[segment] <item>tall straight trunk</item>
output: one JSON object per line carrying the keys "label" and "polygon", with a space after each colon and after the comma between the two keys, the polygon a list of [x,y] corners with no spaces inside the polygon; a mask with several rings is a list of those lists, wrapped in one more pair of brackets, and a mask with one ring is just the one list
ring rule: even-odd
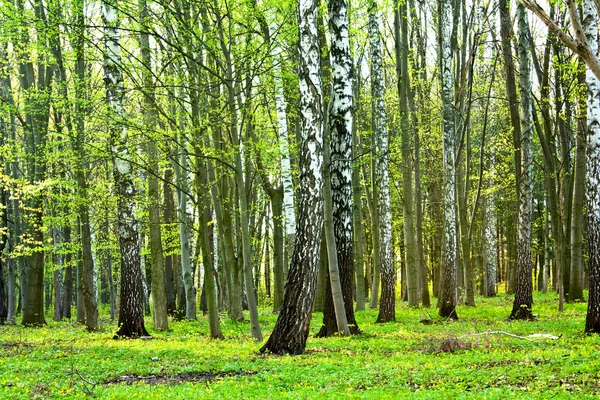
{"label": "tall straight trunk", "polygon": [[[365,275],[369,275],[365,269],[365,236],[362,205],[362,188],[360,182],[360,165],[354,164],[352,167],[351,177],[352,189],[352,210],[354,242],[353,244],[356,275],[356,311],[364,311],[365,307],[366,289],[367,283]],[[359,142],[356,118],[353,118],[352,131],[352,159],[357,160],[359,153]],[[360,72],[355,75],[354,98],[359,105],[360,91]]]}
{"label": "tall straight trunk", "polygon": [[[484,235],[484,256],[485,260],[484,283],[485,281],[484,294],[487,297],[494,297],[496,293],[497,259],[497,249],[496,220],[494,194],[495,193],[491,192],[485,197],[485,212]],[[489,187],[493,188],[495,184],[495,155],[493,147],[490,151],[490,156],[489,169],[490,173],[489,182]]]}
{"label": "tall straight trunk", "polygon": [[244,178],[244,171],[241,154],[243,144],[240,137],[238,122],[238,115],[234,82],[233,62],[231,56],[231,49],[225,41],[225,35],[218,5],[213,1],[215,15],[217,19],[218,32],[220,45],[225,61],[225,72],[226,78],[225,83],[227,99],[227,104],[230,115],[229,131],[233,146],[236,150],[234,154],[235,178],[236,185],[238,192],[238,201],[242,238],[241,244],[243,263],[243,273],[250,318],[251,330],[253,338],[257,341],[262,341],[263,338],[258,315],[257,302],[253,284],[252,252],[251,249],[249,229],[249,211],[247,195],[247,184]]}
{"label": "tall straight trunk", "polygon": [[417,307],[419,303],[419,271],[416,259],[416,248],[414,226],[414,209],[413,200],[411,139],[413,135],[408,106],[409,100],[410,83],[408,59],[408,23],[407,4],[397,2],[394,18],[397,88],[399,101],[401,124],[402,168],[402,192],[404,239],[405,267],[407,280],[406,285],[408,301],[408,307]]}
{"label": "tall straight trunk", "polygon": [[194,285],[191,261],[189,237],[190,237],[190,226],[191,222],[187,208],[188,207],[189,185],[187,173],[188,169],[188,156],[186,146],[186,141],[182,139],[181,144],[182,148],[180,150],[179,161],[176,165],[178,208],[179,231],[180,249],[180,257],[181,273],[185,296],[185,315],[187,320],[196,320],[196,289]]}
{"label": "tall straight trunk", "polygon": [[[323,324],[317,336],[322,337],[331,336],[335,334],[346,335],[350,335],[350,331],[347,320],[339,268],[337,246],[335,233],[331,181],[331,177],[328,167],[330,163],[328,136],[327,131],[324,136],[325,144],[323,160],[325,167],[323,174],[324,183],[323,187],[324,209],[324,218],[323,222],[328,264],[327,274],[328,278],[325,284],[325,293],[323,307]],[[350,304],[352,307],[352,298],[350,293]],[[325,132],[329,128],[325,127]]]}
{"label": "tall straight trunk", "polygon": [[[273,44],[272,56],[274,64],[275,101],[277,116],[279,145],[280,153],[281,175],[283,190],[283,208],[285,220],[285,236],[284,261],[285,265],[289,259],[287,255],[291,253],[294,243],[294,239],[296,231],[296,218],[294,206],[294,191],[292,179],[290,155],[288,135],[289,135],[288,128],[285,96],[284,92],[281,63],[283,63],[282,51],[278,41],[274,39]],[[269,28],[271,32],[277,31],[274,20]],[[282,295],[277,304],[274,304],[274,310],[280,309]],[[287,264],[284,269],[287,271]]]}
{"label": "tall straight trunk", "polygon": [[459,319],[456,312],[457,300],[457,252],[455,196],[456,184],[454,146],[454,119],[453,90],[451,35],[452,30],[451,19],[453,8],[451,0],[441,0],[440,5],[440,54],[442,89],[442,98],[443,108],[442,112],[443,124],[443,156],[444,176],[442,200],[442,205],[444,217],[444,242],[441,266],[441,270],[439,306],[439,315],[446,318]]}
{"label": "tall straight trunk", "polygon": [[143,103],[145,124],[150,134],[148,138],[147,150],[150,172],[148,176],[148,187],[147,191],[149,222],[149,243],[151,259],[151,291],[153,302],[153,315],[154,329],[160,331],[168,329],[167,304],[165,286],[165,260],[163,251],[158,178],[159,174],[158,151],[153,134],[156,128],[156,110],[154,86],[152,79],[152,63],[149,36],[147,32],[150,23],[148,6],[146,0],[139,0],[140,21],[142,28],[140,35],[140,45],[142,66],[143,96]]}
{"label": "tall straight trunk", "polygon": [[139,226],[135,212],[136,192],[134,185],[134,179],[128,146],[128,136],[123,120],[125,116],[123,105],[123,78],[121,68],[121,54],[118,11],[114,5],[103,1],[103,22],[105,26],[104,37],[106,52],[104,63],[104,75],[106,87],[106,96],[109,112],[109,128],[114,169],[113,173],[115,186],[118,197],[118,210],[119,240],[121,255],[121,276],[120,309],[118,328],[115,337],[134,337],[148,336],[144,323],[144,318],[142,306],[143,293],[139,238]]}
{"label": "tall straight trunk", "polygon": [[294,247],[281,310],[274,329],[266,344],[261,348],[261,352],[268,351],[278,354],[300,354],[304,351],[309,332],[312,308],[314,300],[317,270],[319,264],[323,217],[322,187],[323,183],[322,171],[323,165],[322,159],[323,141],[321,100],[322,96],[321,73],[319,66],[320,50],[317,27],[318,7],[316,0],[300,0],[298,6],[299,40],[299,73],[301,136],[300,145],[300,168],[299,185],[301,194],[298,204],[298,223]]}
{"label": "tall straight trunk", "polygon": [[209,183],[207,180],[207,168],[203,161],[197,158],[196,166],[198,167],[198,199],[200,208],[198,213],[200,226],[199,239],[202,256],[202,264],[204,268],[204,288],[203,293],[205,293],[208,313],[209,326],[211,338],[220,339],[224,338],[220,326],[218,304],[215,277],[215,259],[213,251],[211,251],[211,240],[209,222],[212,218],[212,214],[210,206],[210,195],[205,189]]}
{"label": "tall straight trunk", "polygon": [[[71,308],[73,300],[73,268],[71,265],[72,256],[72,252],[68,251],[64,256],[64,262],[66,266],[64,275],[63,286],[64,290],[62,300],[63,301],[62,308],[62,318],[70,320],[71,318]],[[65,226],[63,233],[63,239],[64,243],[71,243],[71,235],[72,231],[71,226]]]}
{"label": "tall straight trunk", "polygon": [[[325,169],[324,174],[324,202],[325,213],[324,220],[328,251],[329,273],[331,284],[326,291],[322,329],[319,333],[320,336],[329,336],[337,332],[357,334],[359,330],[355,319],[353,303],[354,277],[351,168],[353,112],[353,91],[352,86],[353,72],[348,31],[347,5],[345,0],[336,0],[328,4],[330,18],[329,23],[332,36],[330,52],[333,75],[333,84],[327,128],[331,134],[324,150]],[[335,282],[336,269],[340,280]],[[339,288],[340,294],[336,293]]]}
{"label": "tall straight trunk", "polygon": [[517,14],[519,33],[518,47],[519,51],[519,73],[521,124],[522,129],[520,146],[521,156],[519,207],[518,235],[517,244],[517,260],[515,298],[510,316],[511,319],[529,319],[533,317],[531,309],[533,301],[532,294],[533,289],[532,274],[531,239],[532,191],[533,176],[531,147],[533,126],[532,119],[531,72],[530,47],[530,35],[526,9],[521,5],[517,5]]}
{"label": "tall straight trunk", "polygon": [[371,197],[367,192],[367,196],[371,220],[371,236],[372,252],[371,257],[372,267],[371,294],[368,308],[373,309],[377,308],[379,297],[381,282],[381,277],[380,247],[379,210],[377,204],[377,199],[379,195],[379,190],[376,175],[378,154],[377,153],[376,138],[372,133],[371,142],[370,183],[372,187]]}
{"label": "tall straight trunk", "polygon": [[[571,239],[570,243],[571,263],[570,276],[569,301],[584,301],[583,290],[584,284],[583,280],[584,274],[583,241],[584,206],[585,186],[586,148],[586,142],[585,135],[587,130],[586,111],[586,102],[582,97],[579,101],[579,111],[576,144],[573,184],[571,223]],[[585,77],[578,73],[580,83],[585,82]]]}
{"label": "tall straight trunk", "polygon": [[[5,274],[5,266],[9,263],[5,262],[9,257],[4,257],[3,253],[7,247],[8,237],[8,192],[4,186],[0,190],[0,325],[2,325],[6,322],[8,314],[8,308],[7,283],[4,278]],[[6,124],[2,117],[0,117],[0,148],[4,146],[6,130]],[[0,168],[7,169],[5,165],[0,165]],[[60,305],[59,307],[58,320],[60,320]],[[55,308],[55,319],[56,317],[56,306]]]}
{"label": "tall straight trunk", "polygon": [[509,216],[508,243],[508,279],[507,293],[514,293],[515,288],[516,250],[516,241],[515,234],[517,226],[517,219],[518,199],[520,194],[521,164],[521,149],[520,145],[521,129],[521,125],[519,111],[519,104],[516,86],[515,68],[513,58],[511,37],[513,33],[512,22],[509,6],[511,0],[498,0],[499,13],[500,17],[500,31],[503,62],[506,77],[505,81],[506,93],[508,99],[511,124],[512,128],[513,156],[515,168],[515,185],[517,202],[510,207],[513,215]]}
{"label": "tall straight trunk", "polygon": [[[415,255],[415,260],[418,269],[420,294],[423,307],[430,307],[430,298],[428,278],[428,270],[425,255],[425,251],[423,237],[423,211],[422,190],[420,156],[420,136],[419,129],[423,126],[428,127],[430,124],[426,116],[427,112],[424,112],[423,125],[420,124],[415,103],[415,90],[409,90],[409,104],[413,125],[414,155],[415,206],[415,234],[416,238]],[[422,31],[421,13],[418,14],[414,0],[409,1],[411,19],[413,22],[417,44],[415,65],[418,71],[420,80],[417,86],[417,94],[420,105],[425,106],[428,101],[427,94],[426,41],[426,36]]]}
{"label": "tall straight trunk", "polygon": [[[37,182],[43,182],[46,178],[46,144],[49,119],[50,93],[54,72],[54,65],[43,55],[39,55],[36,72],[31,61],[23,61],[19,66],[19,75],[25,103],[26,139],[27,179],[32,186]],[[43,244],[44,238],[43,229],[44,200],[41,192],[32,195],[28,203],[29,208],[27,229],[30,237],[30,254],[25,262],[22,277],[22,292],[23,296],[22,319],[22,324],[26,326],[37,326],[46,324],[44,313],[44,253]],[[33,4],[36,19],[47,26],[46,10],[41,1],[37,0]],[[20,45],[23,51],[29,51],[29,27],[22,28]],[[36,39],[39,46],[48,46],[48,35],[55,34],[44,30],[38,30]],[[20,14],[24,14],[24,6],[22,1],[17,1],[17,10]]]}
{"label": "tall straight trunk", "polygon": [[372,251],[379,253],[379,258],[381,278],[381,293],[379,313],[376,321],[382,323],[395,320],[395,285],[394,268],[392,262],[392,239],[390,199],[390,187],[388,166],[389,162],[388,145],[387,120],[384,97],[382,47],[377,6],[376,2],[370,2],[369,7],[369,47],[371,62],[372,121],[376,152],[376,178],[377,198],[374,198],[375,206],[378,210],[377,229],[379,229],[379,246]]}
{"label": "tall straight trunk", "polygon": [[[588,131],[587,154],[587,173],[586,186],[588,229],[589,286],[588,308],[586,317],[585,332],[591,332],[600,333],[600,187],[600,81],[588,67],[586,71],[587,93],[587,123]],[[583,14],[582,25],[586,27],[585,36],[593,54],[598,58],[598,19],[594,0],[583,0]]]}
{"label": "tall straight trunk", "polygon": [[[176,256],[172,253],[172,249],[168,246],[165,250],[168,255],[165,258],[165,290],[167,309],[168,315],[174,316],[177,308],[176,303],[175,266],[174,261]],[[164,210],[163,214],[164,222],[170,227],[175,225],[175,208],[173,186],[173,168],[166,168],[164,173],[163,184],[163,198]]]}

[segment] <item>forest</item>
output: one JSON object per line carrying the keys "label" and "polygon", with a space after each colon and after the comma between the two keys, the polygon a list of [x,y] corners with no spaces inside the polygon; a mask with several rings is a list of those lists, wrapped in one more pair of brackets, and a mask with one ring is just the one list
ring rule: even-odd
{"label": "forest", "polygon": [[538,398],[600,395],[598,355],[600,326],[600,6],[596,0],[355,0],[0,0],[0,398],[139,397],[282,398],[515,397]]}

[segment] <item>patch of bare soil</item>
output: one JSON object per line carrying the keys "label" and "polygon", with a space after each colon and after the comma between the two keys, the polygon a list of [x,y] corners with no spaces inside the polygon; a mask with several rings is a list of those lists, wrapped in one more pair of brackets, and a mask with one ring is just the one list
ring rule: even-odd
{"label": "patch of bare soil", "polygon": [[188,372],[169,375],[160,374],[143,376],[134,374],[124,375],[108,379],[102,383],[106,385],[125,384],[130,385],[136,383],[145,383],[151,385],[163,384],[168,385],[175,385],[183,383],[194,383],[211,381],[234,376],[248,376],[256,374],[254,372],[233,371],[235,372]]}

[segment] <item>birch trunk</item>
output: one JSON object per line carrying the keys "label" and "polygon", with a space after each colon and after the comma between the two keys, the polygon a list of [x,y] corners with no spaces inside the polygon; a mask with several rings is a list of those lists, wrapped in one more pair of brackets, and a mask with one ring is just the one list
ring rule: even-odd
{"label": "birch trunk", "polygon": [[392,244],[389,171],[388,166],[389,162],[387,124],[387,117],[385,108],[382,57],[382,46],[379,28],[379,20],[376,3],[371,3],[369,7],[369,43],[371,62],[371,77],[373,132],[375,138],[377,155],[376,168],[376,183],[378,195],[376,200],[378,211],[379,247],[373,250],[379,252],[379,256],[381,279],[381,290],[380,307],[377,322],[387,322],[395,320],[395,285],[394,268],[392,262]]}
{"label": "birch trunk", "polygon": [[532,274],[531,243],[532,186],[532,133],[533,129],[532,116],[531,75],[530,44],[530,36],[527,12],[523,5],[517,5],[517,14],[519,33],[518,49],[519,57],[519,72],[521,127],[521,139],[520,143],[521,159],[518,230],[517,247],[517,259],[515,297],[510,317],[512,319],[529,319],[533,317],[531,309],[533,301],[532,294],[533,289]]}
{"label": "birch trunk", "polygon": [[[345,334],[356,334],[360,332],[355,319],[353,303],[354,277],[352,202],[351,162],[352,152],[353,102],[353,91],[352,86],[353,72],[348,31],[347,5],[345,0],[332,0],[328,5],[330,18],[331,46],[330,50],[333,78],[333,87],[329,115],[330,139],[325,152],[325,226],[329,250],[331,244],[335,244],[328,255],[330,270],[331,286],[326,292],[324,308],[323,326],[318,336],[328,336],[343,328]],[[341,294],[339,299],[336,295],[331,266],[337,262]],[[329,209],[332,213],[331,230],[332,236],[329,231]],[[342,299],[340,306],[335,303]],[[335,313],[331,312],[334,307]]]}
{"label": "birch trunk", "polygon": [[456,312],[457,300],[457,241],[455,196],[456,184],[454,146],[455,139],[454,126],[452,56],[451,42],[452,30],[451,24],[453,7],[450,0],[441,0],[440,25],[441,46],[440,53],[443,109],[442,113],[443,123],[443,154],[444,176],[442,200],[442,206],[444,217],[444,243],[441,266],[440,293],[439,305],[440,305],[439,315],[446,318],[459,319]]}
{"label": "birch trunk", "polygon": [[123,102],[124,95],[121,65],[121,57],[120,36],[118,28],[119,21],[117,8],[112,4],[105,1],[103,5],[103,22],[105,26],[104,37],[106,52],[104,63],[104,78],[106,86],[106,96],[109,112],[109,128],[114,169],[114,181],[118,197],[118,211],[119,241],[121,253],[121,275],[120,312],[116,337],[135,337],[148,336],[144,323],[142,304],[143,293],[139,238],[138,230],[139,226],[135,210],[136,200],[136,191],[133,183],[134,179],[128,146],[128,135],[123,121],[124,117]]}
{"label": "birch trunk", "polygon": [[[486,220],[484,226],[484,244],[485,270],[485,287],[484,293],[486,297],[494,297],[496,294],[497,259],[496,217],[494,203],[494,194],[491,190],[485,200],[485,214]],[[489,187],[493,188],[495,184],[495,157],[493,147],[489,158],[491,158],[489,168],[490,172]]]}
{"label": "birch trunk", "polygon": [[[600,187],[600,80],[588,67],[586,71],[587,93],[587,125],[588,129],[587,150],[587,172],[586,187],[588,230],[589,281],[589,295],[585,331],[590,332],[600,333]],[[594,0],[583,0],[583,24],[586,28],[585,35],[593,55],[598,56],[598,19]]]}
{"label": "birch trunk", "polygon": [[273,353],[280,354],[286,353],[297,354],[304,352],[309,331],[320,253],[323,217],[322,183],[322,155],[323,143],[321,99],[322,95],[320,61],[320,49],[317,30],[318,4],[315,0],[299,0],[298,9],[299,37],[299,74],[301,130],[300,153],[300,197],[298,207],[298,223],[294,247],[281,310],[274,329],[267,343],[261,348],[261,352],[268,350]]}

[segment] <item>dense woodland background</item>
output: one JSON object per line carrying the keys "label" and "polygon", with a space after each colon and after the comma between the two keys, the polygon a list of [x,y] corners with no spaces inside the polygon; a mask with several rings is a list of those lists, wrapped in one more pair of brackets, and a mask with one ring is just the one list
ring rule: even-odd
{"label": "dense woodland background", "polygon": [[[98,308],[108,307],[111,319],[118,319],[118,336],[148,336],[143,317],[152,315],[154,330],[166,330],[170,317],[194,320],[199,309],[209,314],[212,337],[222,337],[218,318],[244,319],[243,308],[249,308],[253,338],[263,340],[257,308],[324,310],[322,336],[360,332],[352,311],[380,307],[378,322],[394,321],[396,300],[408,301],[408,307],[439,307],[441,316],[459,318],[457,305],[476,306],[475,294],[517,293],[510,318],[533,318],[532,290],[559,292],[558,309],[565,302],[582,302],[597,263],[597,158],[595,142],[600,101],[592,68],[594,57],[582,59],[566,48],[561,37],[525,8],[511,1],[333,1],[326,3],[251,0],[102,2],[75,0],[0,1],[0,202],[0,322],[44,325],[47,318],[76,320],[92,331],[98,328]],[[574,22],[584,26],[588,54],[597,55],[597,10],[594,1],[544,3],[545,12],[568,39],[580,40],[582,31],[569,31]],[[277,345],[277,338],[263,348],[276,352],[302,352],[305,344]],[[292,326],[300,314],[285,312],[277,323]],[[599,330],[600,307],[594,322],[589,320],[585,330]]]}

